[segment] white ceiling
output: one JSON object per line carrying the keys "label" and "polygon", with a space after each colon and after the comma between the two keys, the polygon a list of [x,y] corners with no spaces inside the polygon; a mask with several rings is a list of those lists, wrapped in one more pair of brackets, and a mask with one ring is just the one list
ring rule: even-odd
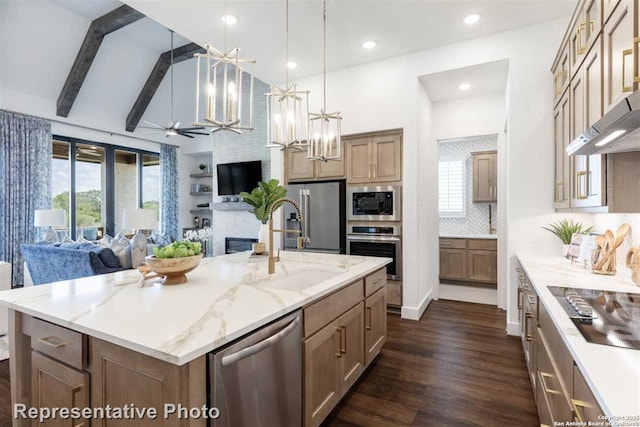
{"label": "white ceiling", "polygon": [[[508,73],[508,60],[503,60],[450,70],[443,72],[426,75],[420,78],[432,102],[439,102],[505,92]],[[459,89],[459,86],[464,83],[471,84],[471,88],[465,91]]]}
{"label": "white ceiling", "polygon": [[[481,0],[477,1],[433,0],[410,1],[406,0],[331,0],[327,7],[327,69],[334,70],[486,35],[554,19],[569,18],[578,0]],[[285,0],[214,0],[210,1],[194,0],[124,0],[131,6],[189,39],[201,44],[208,42],[220,49],[224,50],[224,29],[220,17],[226,12],[238,16],[238,23],[228,28],[227,47],[241,46],[242,56],[257,58],[256,76],[269,83],[283,82],[285,75]],[[322,73],[322,1],[290,0],[290,59],[298,63],[298,68],[290,72],[291,80]],[[468,26],[461,21],[472,12],[482,15],[478,24]],[[369,52],[360,46],[366,40],[375,40],[378,46]]]}

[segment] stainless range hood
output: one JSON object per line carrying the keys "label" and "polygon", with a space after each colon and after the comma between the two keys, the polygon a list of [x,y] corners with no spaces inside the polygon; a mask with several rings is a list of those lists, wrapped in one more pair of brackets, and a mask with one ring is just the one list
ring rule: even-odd
{"label": "stainless range hood", "polygon": [[618,104],[591,127],[587,129],[567,147],[567,154],[572,155],[588,155],[640,151],[640,91],[636,91]]}

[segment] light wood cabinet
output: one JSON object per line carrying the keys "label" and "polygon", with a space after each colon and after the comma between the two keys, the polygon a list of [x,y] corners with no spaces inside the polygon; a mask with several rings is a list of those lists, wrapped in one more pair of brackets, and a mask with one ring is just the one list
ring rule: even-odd
{"label": "light wood cabinet", "polygon": [[386,308],[387,302],[386,293],[386,289],[383,287],[370,296],[365,301],[365,366],[369,365],[371,361],[375,358],[386,341],[387,333],[387,315]]}
{"label": "light wood cabinet", "polygon": [[342,156],[339,160],[321,161],[315,161],[307,159],[307,149],[302,150],[291,148],[285,149],[284,153],[285,175],[285,182],[308,181],[345,178],[344,146],[342,146]]}
{"label": "light wood cabinet", "polygon": [[467,249],[454,249],[440,248],[440,279],[461,280],[467,280]]}
{"label": "light wood cabinet", "polygon": [[497,273],[496,269],[497,265],[497,256],[496,251],[484,250],[470,250],[468,252],[468,280],[476,282],[480,282],[497,283]]}
{"label": "light wood cabinet", "polygon": [[440,281],[466,282],[464,284],[493,285],[497,285],[497,240],[493,239],[458,239],[440,238]]}
{"label": "light wood cabinet", "polygon": [[365,346],[364,335],[364,303],[361,302],[341,316],[339,319],[340,339],[341,337],[340,350],[341,355],[339,359],[340,385],[343,394],[347,392],[363,372],[365,364],[364,353]]}
{"label": "light wood cabinet", "polygon": [[[319,179],[333,178],[336,179],[345,177],[344,145],[341,148],[342,154],[339,160],[321,161],[314,161],[314,178]],[[337,151],[336,142],[333,142],[333,149]]]}
{"label": "light wood cabinet", "polygon": [[565,92],[554,112],[554,123],[555,165],[555,169],[554,208],[570,208],[570,160],[566,149],[571,140],[570,137],[570,104],[568,92]]}
{"label": "light wood cabinet", "polygon": [[472,153],[473,167],[473,202],[497,202],[497,151],[488,151],[486,152],[476,152]]}
{"label": "light wood cabinet", "polygon": [[604,114],[610,110],[637,88],[634,78],[634,61],[635,13],[635,0],[621,0],[605,25],[603,33],[604,47],[604,91]]}
{"label": "light wood cabinet", "polygon": [[574,363],[573,372],[573,395],[570,400],[574,415],[574,421],[581,422],[590,422],[601,420],[604,413],[598,404],[586,381],[579,368]]}
{"label": "light wood cabinet", "polygon": [[[31,355],[31,380],[32,406],[36,408],[82,408],[89,407],[89,395],[90,381],[89,374],[72,368],[62,363],[33,351]],[[40,423],[33,422],[41,426],[52,427],[65,426],[84,427],[89,425],[89,421],[84,419],[73,420],[56,418],[52,418]]]}
{"label": "light wood cabinet", "polygon": [[554,76],[554,105],[556,105],[560,100],[568,87],[570,79],[569,72],[569,45],[566,41],[560,50],[560,54],[556,60],[551,70]]}
{"label": "light wood cabinet", "polygon": [[587,26],[583,19],[583,5],[579,5],[580,10],[577,14],[577,19],[573,20],[573,24],[569,38],[569,54],[570,62],[569,66],[571,71],[570,75],[573,76],[578,70],[582,62],[587,51],[586,40],[586,34]]}
{"label": "light wood cabinet", "polygon": [[603,23],[606,23],[609,19],[617,6],[621,1],[622,0],[603,0]]}
{"label": "light wood cabinet", "polygon": [[360,183],[398,182],[402,180],[402,132],[381,132],[344,139],[346,149],[347,175],[347,183],[351,184]]}

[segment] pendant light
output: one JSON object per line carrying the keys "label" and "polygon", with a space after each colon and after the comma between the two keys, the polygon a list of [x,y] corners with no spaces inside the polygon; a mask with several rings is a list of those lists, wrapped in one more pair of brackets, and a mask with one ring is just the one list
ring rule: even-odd
{"label": "pendant light", "polygon": [[325,161],[341,159],[341,122],[342,118],[339,112],[329,113],[326,112],[326,0],[323,0],[323,62],[324,66],[323,71],[323,107],[319,113],[309,113],[308,128],[308,149],[307,158],[313,160]]}
{"label": "pendant light", "polygon": [[267,134],[268,138],[266,148],[272,148],[277,147],[282,149],[290,147],[298,148],[306,145],[303,140],[307,136],[306,129],[308,118],[308,91],[298,91],[295,84],[289,85],[289,0],[286,0],[286,59],[285,64],[286,72],[285,89],[271,85],[270,92],[265,94],[267,111]]}
{"label": "pendant light", "polygon": [[[253,107],[254,73],[255,59],[240,57],[240,48],[236,47],[225,53],[221,52],[209,44],[205,44],[206,53],[202,54],[198,53],[194,55],[197,59],[196,64],[196,85],[195,118],[194,126],[204,126],[212,129],[212,133],[222,130],[226,130],[241,134],[246,130],[254,130],[253,123]],[[249,92],[248,112],[243,119],[244,112],[242,102],[244,74],[249,76],[250,87]],[[201,94],[200,85],[200,77],[202,62],[205,66],[205,89]],[[225,22],[224,32],[225,46],[226,51],[227,26]],[[200,104],[204,105],[202,118],[200,114]],[[248,65],[248,69],[244,68]]]}

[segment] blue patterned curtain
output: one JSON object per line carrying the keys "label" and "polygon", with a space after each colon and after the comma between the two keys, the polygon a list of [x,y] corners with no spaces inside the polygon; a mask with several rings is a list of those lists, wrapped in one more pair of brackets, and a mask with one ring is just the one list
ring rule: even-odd
{"label": "blue patterned curtain", "polygon": [[160,216],[160,232],[166,236],[169,236],[179,240],[182,236],[179,234],[178,223],[178,181],[177,148],[171,145],[161,144],[160,158],[161,174]]}
{"label": "blue patterned curtain", "polygon": [[51,182],[52,146],[51,125],[48,120],[7,111],[0,109],[0,260],[12,263],[12,284],[23,285],[23,260],[19,246],[24,243],[35,243],[38,239],[37,231],[34,225],[34,211],[38,209],[48,209],[51,205]]}

